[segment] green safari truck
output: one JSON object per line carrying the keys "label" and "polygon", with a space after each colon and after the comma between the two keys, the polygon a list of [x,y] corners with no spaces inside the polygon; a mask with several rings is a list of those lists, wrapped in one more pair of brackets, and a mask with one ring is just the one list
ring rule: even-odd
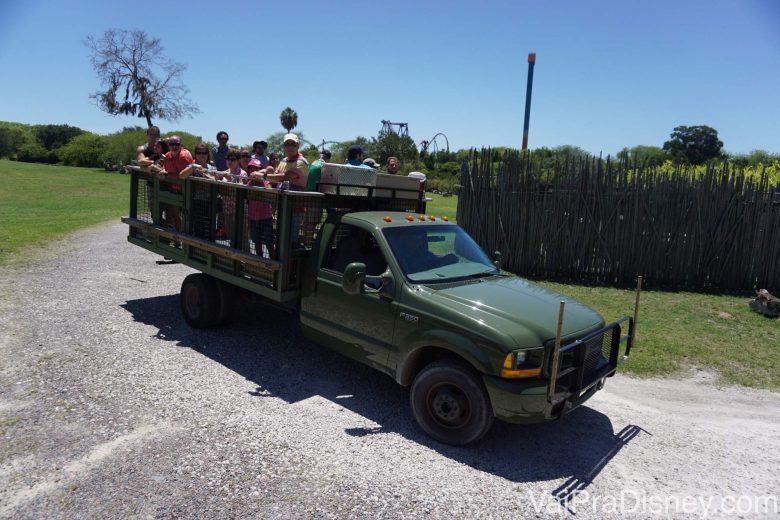
{"label": "green safari truck", "polygon": [[[185,278],[179,295],[184,319],[194,328],[225,324],[241,294],[262,298],[297,314],[306,337],[387,374],[410,389],[410,404],[417,423],[430,437],[447,444],[462,445],[477,441],[488,432],[495,418],[513,423],[532,423],[558,419],[590,398],[628,355],[634,339],[633,320],[627,317],[609,324],[591,308],[500,269],[500,260],[490,258],[463,229],[443,216],[426,215],[424,194],[415,185],[376,179],[359,184],[347,184],[349,176],[319,184],[321,193],[284,191],[190,177],[186,181],[155,178],[137,169],[131,173],[130,216],[122,220],[129,225],[128,241],[200,271]],[[273,225],[263,238],[255,230],[258,203],[273,212]]]}

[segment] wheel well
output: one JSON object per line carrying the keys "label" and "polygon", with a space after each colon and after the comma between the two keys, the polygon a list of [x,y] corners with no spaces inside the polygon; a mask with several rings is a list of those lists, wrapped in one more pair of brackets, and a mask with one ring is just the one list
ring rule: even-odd
{"label": "wheel well", "polygon": [[415,351],[406,359],[400,372],[398,382],[402,385],[409,386],[420,371],[429,364],[442,359],[450,359],[461,362],[468,366],[473,368],[472,364],[462,357],[451,351],[445,348],[429,346],[430,347],[423,347]]}

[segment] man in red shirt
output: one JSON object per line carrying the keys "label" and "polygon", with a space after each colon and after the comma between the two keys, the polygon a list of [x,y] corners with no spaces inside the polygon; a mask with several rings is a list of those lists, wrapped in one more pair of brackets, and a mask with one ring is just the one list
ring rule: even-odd
{"label": "man in red shirt", "polygon": [[[180,136],[173,136],[168,139],[167,143],[170,151],[165,154],[163,164],[164,171],[171,177],[178,178],[178,174],[185,168],[194,162],[193,158],[190,152],[182,147]],[[180,192],[180,187],[178,186]]]}
{"label": "man in red shirt", "polygon": [[[182,147],[180,136],[175,135],[168,138],[167,143],[170,151],[165,154],[163,161],[162,167],[153,167],[153,170],[162,178],[169,178],[178,179],[181,171],[194,162],[191,153]],[[161,206],[161,211],[165,213],[165,218],[162,222],[168,226],[173,227],[177,230],[181,230],[181,221],[179,208],[173,205],[165,204]],[[168,184],[167,188],[170,192],[177,193],[182,193],[182,187],[177,184]]]}

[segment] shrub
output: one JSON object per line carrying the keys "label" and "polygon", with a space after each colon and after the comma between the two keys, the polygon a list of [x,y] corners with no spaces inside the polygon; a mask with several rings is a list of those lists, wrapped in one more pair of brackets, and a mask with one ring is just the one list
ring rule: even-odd
{"label": "shrub", "polygon": [[120,131],[112,134],[105,137],[105,145],[104,160],[111,164],[126,164],[136,158],[136,150],[139,145],[147,141],[146,129],[139,127],[127,127]]}
{"label": "shrub", "polygon": [[61,160],[67,165],[89,167],[99,167],[104,165],[107,160],[106,154],[107,142],[107,137],[89,133],[84,133],[72,139],[70,143],[61,149],[60,154]]}
{"label": "shrub", "polygon": [[29,126],[15,123],[0,122],[0,157],[16,158],[18,151],[23,145],[36,143],[36,139],[31,131]]}
{"label": "shrub", "polygon": [[24,162],[45,163],[52,164],[57,163],[59,159],[57,152],[48,150],[36,142],[29,142],[20,146],[16,153],[17,160]]}
{"label": "shrub", "polygon": [[68,143],[75,137],[85,132],[80,128],[67,125],[58,125],[48,124],[46,125],[36,125],[31,128],[40,144],[47,150],[53,150],[60,148]]}

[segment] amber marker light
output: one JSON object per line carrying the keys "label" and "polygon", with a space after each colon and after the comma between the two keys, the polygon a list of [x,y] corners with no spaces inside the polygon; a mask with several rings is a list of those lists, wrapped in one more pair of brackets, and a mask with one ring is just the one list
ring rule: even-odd
{"label": "amber marker light", "polygon": [[444,215],[446,216],[442,216],[441,219],[446,222],[450,221],[449,220],[448,216]]}
{"label": "amber marker light", "polygon": [[427,218],[431,221],[435,221],[436,219],[434,215],[431,215]]}
{"label": "amber marker light", "polygon": [[508,378],[513,379],[522,378],[541,377],[541,367],[522,369],[513,369],[513,357],[511,352],[505,358],[500,375],[503,378]]}
{"label": "amber marker light", "polygon": [[414,220],[414,218],[410,215],[408,215],[405,217],[407,221],[411,221],[410,222]]}
{"label": "amber marker light", "polygon": [[388,216],[385,216],[383,220],[386,222],[392,222],[392,217]]}
{"label": "amber marker light", "polygon": [[418,218],[419,221],[425,221],[425,217],[424,215],[420,215]]}

